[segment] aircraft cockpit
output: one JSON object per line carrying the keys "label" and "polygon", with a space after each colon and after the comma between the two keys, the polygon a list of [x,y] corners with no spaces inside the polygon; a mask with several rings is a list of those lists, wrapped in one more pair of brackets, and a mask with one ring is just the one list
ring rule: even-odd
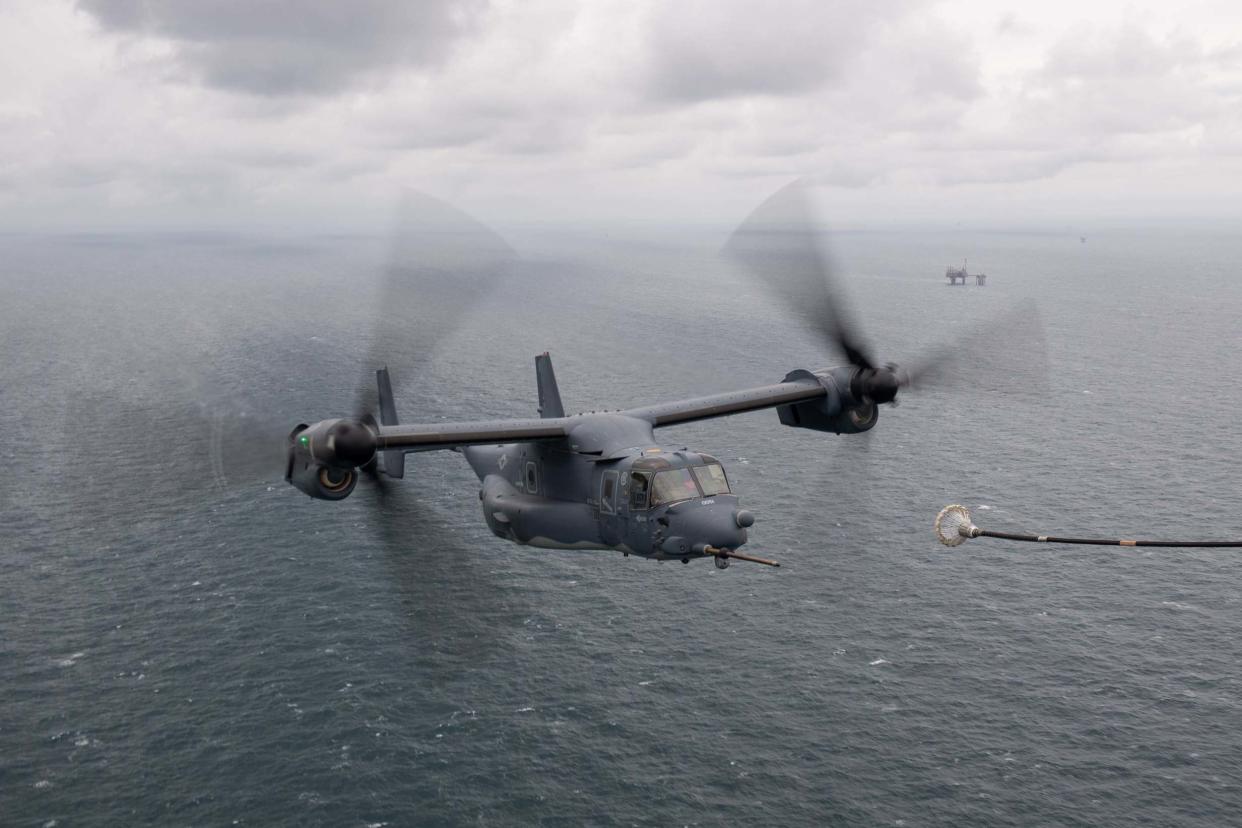
{"label": "aircraft cockpit", "polygon": [[727,477],[721,464],[710,455],[691,455],[681,452],[676,452],[671,455],[643,459],[635,462],[630,473],[629,489],[631,510],[637,510],[666,505],[692,499],[711,497],[731,493]]}

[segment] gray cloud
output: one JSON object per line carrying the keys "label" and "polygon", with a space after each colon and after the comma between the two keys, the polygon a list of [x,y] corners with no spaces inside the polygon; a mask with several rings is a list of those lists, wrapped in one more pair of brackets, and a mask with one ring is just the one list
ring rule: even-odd
{"label": "gray cloud", "polygon": [[754,94],[789,95],[811,91],[840,76],[851,59],[867,47],[873,30],[911,4],[900,0],[849,0],[830,4],[815,0],[792,0],[775,9],[770,3],[751,0],[684,0],[659,4],[649,20],[647,34],[649,89],[656,100],[685,103]]}
{"label": "gray cloud", "polygon": [[1028,153],[1012,152],[989,154],[975,154],[963,158],[960,163],[941,166],[935,176],[936,182],[941,185],[952,186],[967,184],[996,184],[1028,182],[1050,178],[1078,165],[1108,160],[1108,155],[1098,150],[1084,148],[1080,149]]}
{"label": "gray cloud", "polygon": [[997,21],[995,27],[995,34],[1005,36],[1023,36],[1031,34],[1034,30],[1032,26],[1025,22],[1013,12],[1009,11],[1002,14]]}
{"label": "gray cloud", "polygon": [[1074,79],[1087,80],[1113,78],[1132,80],[1164,76],[1180,66],[1197,63],[1204,58],[1203,49],[1197,41],[1187,38],[1175,38],[1162,43],[1147,32],[1133,25],[1127,25],[1118,31],[1105,33],[1082,29],[1074,31],[1053,45],[1049,51],[1041,75],[1049,79]]}
{"label": "gray cloud", "polygon": [[0,74],[8,79],[0,111],[0,219],[17,225],[104,217],[105,221],[283,221],[292,214],[357,225],[382,211],[394,185],[405,182],[458,198],[473,209],[556,217],[729,216],[781,180],[803,176],[885,216],[920,193],[939,211],[1021,203],[1020,193],[1038,191],[1042,203],[1103,193],[1119,181],[1163,196],[1187,186],[1222,204],[1231,194],[1242,149],[1242,48],[1242,31],[1155,24],[1120,14],[1065,32],[1054,11],[1023,7],[1020,19],[958,0],[801,0],[765,5],[755,0],[533,0],[529,2],[344,0],[8,0],[17,9],[0,29]]}
{"label": "gray cloud", "polygon": [[1143,169],[1175,159],[1180,163],[1207,168],[1209,153],[1222,153],[1238,132],[1240,107],[1217,87],[1232,69],[1232,50],[1209,50],[1201,40],[1185,36],[1161,37],[1131,24],[1114,29],[1076,28],[1047,46],[1041,63],[1025,74],[1006,100],[993,99],[991,116],[957,129],[925,132],[910,143],[913,151],[922,157],[931,180],[942,186],[981,184],[1000,186],[1057,179],[1071,180],[1079,167]]}
{"label": "gray cloud", "polygon": [[1211,92],[1207,79],[1217,62],[1196,39],[1181,37],[1160,40],[1132,25],[1113,32],[1076,31],[1052,46],[1042,68],[1030,77],[1022,94],[1021,130],[1042,135],[1048,144],[1062,144],[1066,135],[1082,138],[1165,132],[1187,128],[1212,117],[1229,103]]}
{"label": "gray cloud", "polygon": [[383,0],[265,0],[163,0],[153,3],[142,0],[79,0],[79,6],[110,30],[169,39],[176,45],[178,62],[203,83],[221,89],[264,96],[309,95],[338,92],[392,67],[426,67],[439,65],[449,55],[457,40],[474,28],[485,6],[485,0],[412,0],[406,3]]}

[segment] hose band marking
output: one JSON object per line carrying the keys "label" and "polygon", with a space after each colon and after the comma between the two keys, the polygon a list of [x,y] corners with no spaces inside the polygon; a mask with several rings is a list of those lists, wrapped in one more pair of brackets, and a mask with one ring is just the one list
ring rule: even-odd
{"label": "hose band marking", "polygon": [[1132,547],[1137,545],[1137,540],[1123,540],[1118,541],[1120,546],[1128,546]]}
{"label": "hose band marking", "polygon": [[1038,541],[1041,542],[1047,542],[1048,540],[1048,536],[1040,535],[1042,536],[1038,536]]}

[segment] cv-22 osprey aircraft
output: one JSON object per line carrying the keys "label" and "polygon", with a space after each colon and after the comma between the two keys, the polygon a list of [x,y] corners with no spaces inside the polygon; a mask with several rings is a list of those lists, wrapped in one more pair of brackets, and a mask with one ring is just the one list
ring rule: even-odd
{"label": "cv-22 osprey aircraft", "polygon": [[427,425],[398,423],[387,367],[378,371],[379,416],[325,421],[296,427],[290,437],[286,480],[313,498],[341,500],[355,489],[360,472],[402,478],[406,453],[443,449],[460,450],[483,484],[479,495],[487,524],[496,536],[525,545],[558,549],[610,549],[659,560],[713,557],[718,567],[726,568],[731,558],[775,565],[772,561],[739,553],[755,518],[740,505],[721,463],[710,454],[659,444],[656,428],[774,407],[785,425],[841,434],[867,431],[877,422],[879,403],[893,400],[900,383],[893,369],[861,369],[852,365],[818,371],[794,370],[780,384],[614,412],[565,415],[549,354],[535,357],[540,418]]}
{"label": "cv-22 osprey aircraft", "polygon": [[520,544],[553,549],[601,549],[658,560],[710,558],[723,570],[733,558],[774,566],[773,561],[740,553],[755,517],[741,506],[721,462],[710,454],[661,443],[655,432],[663,427],[774,407],[786,426],[836,434],[859,434],[876,426],[880,404],[895,403],[899,389],[935,374],[943,355],[903,370],[876,362],[847,320],[827,263],[808,224],[803,189],[795,182],[761,205],[734,233],[725,250],[767,285],[846,359],[848,364],[816,370],[794,370],[778,383],[713,395],[614,411],[566,415],[548,353],[536,357],[539,418],[424,424],[399,423],[388,368],[376,371],[378,395],[355,417],[297,425],[287,438],[285,480],[313,498],[339,501],[352,493],[361,477],[369,477],[382,491],[387,478],[403,478],[407,453],[447,449],[461,452],[481,481],[480,499],[485,520],[495,535]]}

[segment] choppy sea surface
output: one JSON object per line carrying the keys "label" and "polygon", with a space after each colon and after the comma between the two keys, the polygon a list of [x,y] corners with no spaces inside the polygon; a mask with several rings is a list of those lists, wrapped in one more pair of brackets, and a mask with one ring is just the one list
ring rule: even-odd
{"label": "choppy sea surface", "polygon": [[[392,508],[409,523],[407,549],[386,549],[362,488],[344,503],[313,502],[278,479],[243,480],[223,464],[201,407],[289,424],[350,413],[372,335],[385,246],[379,239],[140,235],[0,237],[0,824],[9,825],[1080,825],[1221,826],[1242,814],[1242,555],[1233,551],[1016,545],[980,538],[952,551],[935,543],[931,521],[945,503],[966,503],[985,528],[1083,535],[1242,539],[1238,476],[1242,398],[1242,237],[1208,233],[1122,229],[1091,233],[875,232],[838,235],[834,247],[854,311],[882,359],[907,362],[1028,299],[1043,317],[1047,354],[1024,354],[1001,339],[968,340],[958,348],[957,383],[909,392],[862,438],[783,428],[771,410],[669,429],[662,438],[720,456],[744,505],[758,516],[747,551],[781,560],[783,567],[689,565],[517,547],[490,536],[478,514],[477,484],[459,454],[414,455]],[[533,354],[551,350],[568,409],[624,407],[778,381],[788,370],[838,361],[756,287],[720,265],[711,233],[640,238],[525,230],[508,237],[522,259],[413,377],[403,377],[397,406],[407,421],[534,415]],[[967,256],[989,285],[947,288],[943,268]]]}

